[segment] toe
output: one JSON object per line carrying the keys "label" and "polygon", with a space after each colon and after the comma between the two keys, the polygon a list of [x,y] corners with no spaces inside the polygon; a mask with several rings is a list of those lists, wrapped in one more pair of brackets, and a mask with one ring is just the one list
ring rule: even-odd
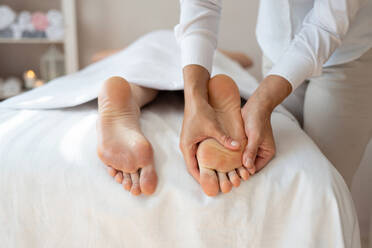
{"label": "toe", "polygon": [[117,172],[115,169],[109,166],[108,165],[107,170],[109,175],[113,177],[116,176]]}
{"label": "toe", "polygon": [[157,185],[157,175],[155,171],[155,169],[153,165],[148,165],[150,166],[146,166],[141,169],[140,178],[140,189],[145,195],[149,195],[153,193],[154,193],[155,190]]}
{"label": "toe", "polygon": [[228,176],[231,182],[234,187],[238,187],[239,186],[241,181],[240,180],[240,179],[235,170],[231,171],[228,174]]}
{"label": "toe", "polygon": [[125,190],[130,191],[130,190],[132,186],[132,182],[130,174],[126,173],[123,173],[123,181],[122,183]]}
{"label": "toe", "polygon": [[200,167],[200,183],[204,192],[209,196],[215,196],[219,193],[219,189],[218,180],[217,176],[214,170],[209,169],[202,167]]}
{"label": "toe", "polygon": [[229,180],[226,174],[227,173],[224,173],[218,172],[218,176],[219,180],[220,188],[223,193],[228,193],[232,188],[232,184]]}
{"label": "toe", "polygon": [[141,193],[139,181],[139,176],[138,172],[135,172],[130,174],[132,182],[131,193],[134,195],[139,195]]}
{"label": "toe", "polygon": [[246,168],[245,167],[241,167],[237,169],[237,171],[240,177],[244,180],[249,180],[247,179],[251,176],[250,175]]}
{"label": "toe", "polygon": [[122,172],[118,171],[120,172],[117,172],[116,176],[115,174],[115,181],[121,184],[123,180],[123,176]]}

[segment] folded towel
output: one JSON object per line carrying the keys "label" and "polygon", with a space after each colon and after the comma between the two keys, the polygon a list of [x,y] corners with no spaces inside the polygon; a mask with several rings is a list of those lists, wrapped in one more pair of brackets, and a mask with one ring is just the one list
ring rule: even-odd
{"label": "folded towel", "polygon": [[64,31],[63,27],[61,27],[49,26],[46,30],[46,35],[48,39],[54,40],[58,40],[63,39],[64,35]]}
{"label": "folded towel", "polygon": [[49,21],[49,27],[52,27],[57,28],[55,27],[63,28],[63,17],[61,12],[57,10],[49,10],[47,13],[48,23]]}
{"label": "folded towel", "polygon": [[31,21],[35,29],[39,31],[45,31],[49,25],[48,19],[46,15],[44,13],[40,12],[34,12],[31,17]]}
{"label": "folded towel", "polygon": [[22,36],[23,29],[22,26],[17,23],[13,23],[12,25],[11,23],[10,29],[11,29],[13,34],[13,38],[18,39],[20,39]]}
{"label": "folded towel", "polygon": [[22,83],[19,79],[14,77],[11,77],[1,83],[0,88],[0,97],[3,98],[11,97],[21,93],[22,87]]}
{"label": "folded towel", "polygon": [[19,24],[22,25],[26,25],[30,23],[31,23],[31,13],[27,11],[24,11],[20,12],[17,19]]}
{"label": "folded towel", "polygon": [[35,29],[32,23],[31,13],[27,11],[23,11],[18,15],[17,22],[21,27],[23,31],[34,31]]}
{"label": "folded towel", "polygon": [[0,5],[0,30],[4,29],[10,26],[15,20],[16,16],[13,10],[9,7],[5,5]]}

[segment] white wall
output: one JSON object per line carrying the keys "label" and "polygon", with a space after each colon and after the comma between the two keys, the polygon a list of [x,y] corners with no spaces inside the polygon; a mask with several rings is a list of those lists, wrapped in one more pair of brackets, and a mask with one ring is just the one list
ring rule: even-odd
{"label": "white wall", "polygon": [[[171,29],[178,23],[179,13],[179,2],[176,0],[159,0],[155,1],[141,0],[113,0],[107,1],[97,0],[81,1],[77,1],[79,42],[80,56],[80,65],[84,66],[88,64],[93,53],[102,49],[122,48],[129,44],[140,36],[155,29],[162,29],[166,28]],[[261,53],[256,41],[254,31],[258,4],[258,0],[248,1],[244,0],[224,1],[223,17],[221,24],[219,47],[229,50],[237,50],[244,51],[253,58],[256,63],[254,67],[251,71],[254,76],[260,77],[260,61]],[[240,26],[239,23],[245,23]]]}

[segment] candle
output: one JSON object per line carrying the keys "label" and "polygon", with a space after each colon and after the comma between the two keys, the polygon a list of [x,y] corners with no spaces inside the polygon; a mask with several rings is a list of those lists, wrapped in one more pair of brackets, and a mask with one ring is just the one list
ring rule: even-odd
{"label": "candle", "polygon": [[25,87],[29,89],[34,87],[34,86],[36,79],[36,75],[34,71],[32,70],[28,70],[24,73],[23,78],[24,76]]}

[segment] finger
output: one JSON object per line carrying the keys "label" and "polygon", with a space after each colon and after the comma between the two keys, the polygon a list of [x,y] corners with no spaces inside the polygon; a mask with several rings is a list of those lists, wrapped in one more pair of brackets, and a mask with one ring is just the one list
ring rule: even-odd
{"label": "finger", "polygon": [[226,148],[232,150],[236,150],[240,149],[240,142],[235,140],[229,136],[224,133],[219,127],[215,127],[212,131],[211,137],[214,138],[222,145]]}
{"label": "finger", "polygon": [[254,169],[256,169],[254,165],[259,145],[258,139],[256,138],[249,138],[248,136],[248,143],[245,149],[243,156],[243,164],[248,170],[250,174],[254,174],[256,170]]}
{"label": "finger", "polygon": [[188,172],[193,176],[198,183],[200,183],[200,174],[198,164],[196,157],[196,153],[197,147],[198,146],[194,145],[190,148],[182,149],[182,150],[187,167]]}
{"label": "finger", "polygon": [[259,171],[267,165],[273,158],[275,154],[275,151],[260,151],[259,149],[255,162],[256,171]]}

